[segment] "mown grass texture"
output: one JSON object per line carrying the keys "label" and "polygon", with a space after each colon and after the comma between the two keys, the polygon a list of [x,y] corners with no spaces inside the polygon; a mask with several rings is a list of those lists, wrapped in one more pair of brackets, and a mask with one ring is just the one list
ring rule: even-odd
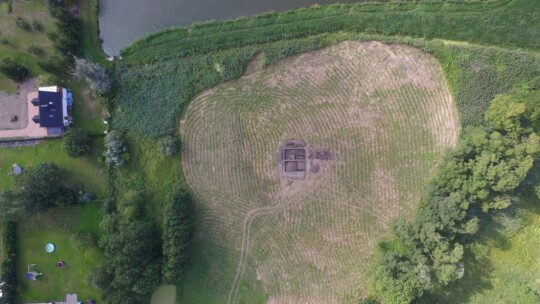
{"label": "mown grass texture", "polygon": [[[227,296],[229,303],[258,303],[264,300],[282,302],[353,302],[366,293],[364,266],[374,247],[375,236],[384,233],[386,222],[400,214],[411,214],[420,192],[421,187],[442,157],[445,150],[456,143],[458,132],[457,114],[440,67],[432,57],[416,49],[377,43],[344,42],[335,46],[276,65],[235,82],[219,86],[195,99],[186,111],[182,124],[183,160],[186,177],[198,200],[199,235],[196,239],[195,251],[183,290],[187,302],[218,303]],[[328,161],[316,161],[320,166],[319,173],[308,173],[307,180],[290,183],[280,178],[276,156],[280,142],[291,138],[302,139],[315,147],[329,150],[335,159]]]}

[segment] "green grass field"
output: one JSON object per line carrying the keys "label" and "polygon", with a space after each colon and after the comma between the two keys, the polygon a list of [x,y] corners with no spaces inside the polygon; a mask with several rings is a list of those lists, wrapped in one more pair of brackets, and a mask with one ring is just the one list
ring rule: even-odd
{"label": "green grass field", "polygon": [[[45,2],[40,0],[25,1],[21,0],[14,0],[12,3],[12,10],[9,14],[7,10],[0,10],[0,39],[8,43],[0,43],[0,59],[7,57],[13,57],[24,64],[30,71],[32,75],[37,76],[42,71],[37,64],[38,59],[47,58],[55,53],[53,46],[46,33],[55,30],[55,26],[53,21],[50,17]],[[34,20],[38,21],[44,28],[38,31],[34,30],[30,31],[26,31],[17,27],[16,22],[16,17],[20,17],[30,23]],[[8,79],[2,74],[0,74],[0,90],[14,94],[17,90],[17,85]],[[41,57],[37,57],[28,53],[27,48],[33,45],[39,46],[44,49],[45,53]],[[8,4],[2,3],[2,7]]]}
{"label": "green grass field", "polygon": [[[63,300],[66,293],[77,293],[80,300],[93,299],[99,299],[100,292],[88,286],[86,279],[92,268],[103,263],[101,250],[96,247],[90,248],[76,249],[70,239],[72,234],[78,231],[91,233],[98,237],[100,215],[98,202],[83,205],[64,208],[55,208],[19,224],[18,240],[18,269],[19,291],[19,301],[28,302],[47,302]],[[44,274],[35,281],[26,281],[23,277],[29,264],[36,264],[35,270]],[[56,245],[56,250],[50,254],[45,252],[45,246],[49,241]],[[65,269],[58,269],[55,263],[59,261],[64,261],[66,265]]]}
{"label": "green grass field", "polygon": [[103,198],[107,194],[106,183],[107,178],[105,164],[97,162],[97,158],[102,154],[102,138],[99,137],[94,139],[94,150],[90,155],[76,159],[70,158],[62,148],[62,139],[47,140],[35,146],[27,147],[5,148],[0,148],[0,174],[2,174],[0,181],[0,191],[9,188],[12,183],[14,177],[10,175],[12,164],[19,164],[24,168],[28,168],[41,162],[53,162],[66,172],[68,180],[76,184],[85,186],[88,190],[93,192],[98,197]]}
{"label": "green grass field", "polygon": [[[385,232],[388,221],[400,215],[410,215],[418,200],[421,187],[431,174],[445,151],[456,143],[459,130],[456,110],[441,69],[434,58],[416,49],[400,46],[388,46],[374,42],[345,42],[323,50],[299,56],[206,92],[192,102],[181,123],[184,173],[198,200],[199,229],[192,261],[183,291],[187,303],[222,303],[226,297],[230,303],[295,302],[353,303],[367,292],[365,281],[365,265],[374,249],[375,240]],[[307,180],[290,183],[280,178],[276,155],[280,143],[288,139],[300,139],[315,147],[329,150],[333,157],[331,161],[317,161],[320,167],[319,173],[308,173]]]}

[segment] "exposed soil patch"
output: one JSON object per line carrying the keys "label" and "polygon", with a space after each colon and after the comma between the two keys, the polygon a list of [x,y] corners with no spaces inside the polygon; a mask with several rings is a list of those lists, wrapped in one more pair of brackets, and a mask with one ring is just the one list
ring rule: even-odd
{"label": "exposed soil patch", "polygon": [[[12,130],[25,128],[28,123],[28,108],[27,99],[28,93],[35,90],[35,79],[29,79],[21,84],[19,90],[18,94],[12,94],[10,95],[0,91],[0,130]],[[16,120],[12,119],[16,116]]]}
{"label": "exposed soil patch", "polygon": [[262,60],[264,56],[264,53],[262,52],[258,52],[252,59],[245,70],[244,77],[250,75],[254,73],[262,70]]}

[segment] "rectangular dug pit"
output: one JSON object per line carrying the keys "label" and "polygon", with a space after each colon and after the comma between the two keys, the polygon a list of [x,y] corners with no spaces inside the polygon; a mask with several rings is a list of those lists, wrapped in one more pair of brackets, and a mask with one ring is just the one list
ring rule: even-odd
{"label": "rectangular dug pit", "polygon": [[306,172],[306,151],[304,148],[300,148],[294,147],[296,148],[283,148],[283,161],[284,165],[283,167],[285,172],[291,173],[296,172]]}

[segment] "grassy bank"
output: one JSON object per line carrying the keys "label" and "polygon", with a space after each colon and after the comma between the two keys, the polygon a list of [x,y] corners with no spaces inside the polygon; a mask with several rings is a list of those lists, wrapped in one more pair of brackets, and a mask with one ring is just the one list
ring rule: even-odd
{"label": "grassy bank", "polygon": [[[438,38],[471,42],[477,44],[536,49],[540,47],[536,30],[540,25],[539,17],[540,3],[534,0],[500,0],[487,2],[474,1],[470,2],[436,1],[432,4],[419,2],[342,4],[311,8],[281,13],[270,13],[248,18],[240,18],[236,21],[212,22],[197,24],[184,29],[171,30],[144,38],[123,51],[126,61],[138,64],[205,53],[249,45],[256,45],[283,40],[341,31],[360,32],[390,36],[407,36],[430,39]],[[441,9],[427,9],[434,6]]]}
{"label": "grassy bank", "polygon": [[80,15],[82,26],[82,47],[87,56],[94,61],[102,64],[106,64],[106,55],[103,51],[99,37],[99,25],[98,21],[99,7],[99,0],[90,0],[88,1],[81,1]]}

